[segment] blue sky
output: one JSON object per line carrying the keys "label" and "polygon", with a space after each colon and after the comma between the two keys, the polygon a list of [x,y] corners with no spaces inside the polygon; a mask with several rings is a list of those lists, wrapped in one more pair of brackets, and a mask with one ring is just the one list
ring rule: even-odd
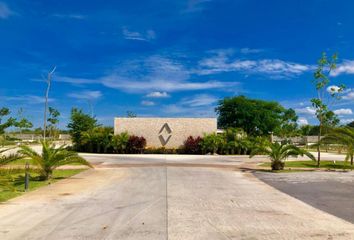
{"label": "blue sky", "polygon": [[354,120],[354,5],[354,1],[300,0],[296,1],[284,0],[261,1],[251,0],[152,0],[136,1],[92,0],[88,1],[18,0],[0,0],[0,106],[8,106],[15,112],[20,108],[37,125],[41,124],[45,86],[42,78],[53,66],[57,66],[50,95],[50,105],[62,112],[61,127],[66,125],[72,107],[79,107],[88,112],[92,109],[102,124],[113,125],[113,116],[125,116],[127,111],[133,111],[139,116],[165,116],[206,117],[215,116],[214,109],[218,99],[239,94],[261,99],[278,101],[286,107],[292,107],[299,113],[301,123],[316,123],[308,100],[316,95],[311,81],[314,68],[321,52],[326,51],[330,54],[338,51],[340,60],[337,70],[332,73],[332,85],[343,83],[348,87],[342,101],[333,106],[343,123]]}

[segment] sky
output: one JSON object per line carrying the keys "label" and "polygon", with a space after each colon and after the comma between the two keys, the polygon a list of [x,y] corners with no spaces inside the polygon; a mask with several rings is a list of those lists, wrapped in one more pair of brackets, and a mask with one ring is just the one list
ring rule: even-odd
{"label": "sky", "polygon": [[50,92],[49,105],[61,111],[60,128],[66,128],[72,106],[81,108],[88,113],[93,113],[102,124],[113,125],[114,116],[126,116],[127,111],[131,111],[142,117],[215,117],[215,107],[221,98],[242,95],[258,99],[278,101],[285,107],[295,109],[299,116],[299,124],[316,124],[314,113],[309,100],[317,95],[313,83],[313,74],[318,60],[324,50],[328,55],[339,54],[338,68],[331,73],[331,85],[345,84],[347,88],[339,101],[330,106],[339,116],[343,124],[354,120],[354,2],[350,0],[300,0],[296,1],[284,0],[146,0],[142,1],[92,0],[60,0],[0,0],[0,106],[9,107],[16,116],[19,109],[38,127],[42,124],[47,73],[56,65]]}

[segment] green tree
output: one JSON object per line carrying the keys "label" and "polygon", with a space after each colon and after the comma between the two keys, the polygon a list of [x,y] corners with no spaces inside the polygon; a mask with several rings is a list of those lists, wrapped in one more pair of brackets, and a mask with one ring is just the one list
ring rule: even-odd
{"label": "green tree", "polygon": [[220,101],[216,109],[218,116],[218,121],[219,127],[224,129],[232,127],[235,128],[242,128],[250,135],[256,136],[257,135],[267,135],[284,125],[295,121],[296,117],[291,114],[295,111],[288,109],[288,110],[281,106],[279,103],[253,99],[250,99],[244,96],[237,96],[230,98],[226,98]]}
{"label": "green tree", "polygon": [[132,111],[127,111],[127,117],[130,118],[136,118],[137,116],[137,114]]}
{"label": "green tree", "polygon": [[316,160],[314,156],[312,154],[305,150],[299,148],[291,144],[270,143],[272,144],[270,144],[266,146],[261,146],[255,147],[252,151],[250,155],[250,159],[256,155],[260,154],[264,154],[268,156],[270,158],[271,162],[271,166],[272,170],[283,170],[285,165],[285,162],[288,157],[296,157],[300,155],[302,156],[305,155],[307,156],[314,161]]}
{"label": "green tree", "polygon": [[58,133],[57,126],[59,122],[60,112],[56,109],[52,107],[50,107],[48,108],[49,114],[49,116],[47,120],[48,124],[47,129],[49,129],[49,136],[54,137],[58,134],[55,134],[57,131]]}
{"label": "green tree", "polygon": [[[329,87],[330,81],[329,77],[331,72],[336,69],[337,55],[338,54],[334,54],[331,58],[326,57],[328,56],[324,52],[318,62],[318,66],[314,74],[314,82],[317,93],[317,97],[312,99],[311,100],[312,105],[316,111],[316,118],[318,119],[319,123],[318,141],[317,148],[318,153],[317,160],[317,166],[320,167],[321,155],[321,144],[320,140],[323,133],[323,127],[334,126],[338,124],[339,120],[334,112],[329,109],[329,104],[334,102],[333,100],[339,99],[339,94],[346,88],[342,85],[338,87],[336,86]],[[325,101],[328,97],[329,94],[330,101],[326,102]]]}
{"label": "green tree", "polygon": [[23,118],[20,120],[15,122],[14,125],[16,127],[20,129],[20,134],[22,134],[24,128],[25,129],[29,129],[33,127],[33,126],[32,122],[31,122],[25,118]]}
{"label": "green tree", "polygon": [[76,149],[80,150],[82,146],[82,139],[83,133],[92,130],[96,127],[98,126],[97,121],[93,116],[92,118],[89,114],[85,114],[81,109],[73,108],[71,112],[71,115],[70,120],[67,126],[73,142]]}
{"label": "green tree", "polygon": [[[0,134],[4,134],[6,129],[12,126],[16,123],[16,119],[12,117],[10,117],[8,116],[12,113],[11,112],[8,108],[4,107],[0,109]],[[3,118],[7,118],[6,120]]]}
{"label": "green tree", "polygon": [[347,126],[350,127],[354,128],[354,121],[353,121],[349,123],[348,122]]}
{"label": "green tree", "polygon": [[330,143],[332,143],[340,145],[344,148],[345,148],[347,153],[346,156],[345,161],[349,161],[350,159],[350,164],[353,165],[354,151],[354,128],[350,127],[343,127],[341,128],[336,128],[331,130],[325,135],[323,139],[321,139],[321,142],[325,144]]}
{"label": "green tree", "polygon": [[64,145],[57,147],[53,144],[52,144],[47,141],[42,141],[42,153],[40,154],[38,153],[30,147],[26,145],[21,145],[20,147],[19,154],[21,154],[23,158],[31,159],[38,168],[40,172],[42,179],[47,180],[51,178],[54,169],[61,166],[71,164],[78,164],[85,165],[91,167],[91,164],[81,157],[75,152],[66,150]]}
{"label": "green tree", "polygon": [[283,113],[281,115],[281,121],[279,127],[276,128],[274,132],[277,135],[281,137],[292,137],[298,134],[297,133],[298,124],[297,123],[298,117],[293,109],[289,108],[291,109],[285,109]]}

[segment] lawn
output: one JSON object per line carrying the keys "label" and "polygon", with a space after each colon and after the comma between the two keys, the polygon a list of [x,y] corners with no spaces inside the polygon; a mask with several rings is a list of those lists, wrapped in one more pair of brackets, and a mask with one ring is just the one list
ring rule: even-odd
{"label": "lawn", "polygon": [[[10,170],[11,174],[6,170],[2,169],[0,176],[0,202],[3,202],[15,197],[19,196],[25,193],[24,190],[24,169],[14,170]],[[87,169],[67,169],[63,170],[59,170],[54,170],[52,179],[47,181],[43,181],[38,178],[38,174],[34,171],[31,172],[30,175],[31,176],[29,186],[30,191],[37,189],[40,187],[53,183],[59,180],[67,178],[77,174]]]}
{"label": "lawn", "polygon": [[[351,166],[350,163],[345,163],[342,161],[336,161],[335,165],[333,161],[321,161],[321,163],[320,168],[327,169],[354,169],[354,166]],[[285,164],[285,168],[317,168],[317,163],[312,161],[286,161]],[[260,165],[261,166],[271,167],[271,164],[267,162]]]}

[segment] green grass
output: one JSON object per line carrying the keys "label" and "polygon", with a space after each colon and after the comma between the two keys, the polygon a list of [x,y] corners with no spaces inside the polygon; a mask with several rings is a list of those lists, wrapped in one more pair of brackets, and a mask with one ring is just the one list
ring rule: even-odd
{"label": "green grass", "polygon": [[[0,176],[0,202],[3,202],[15,197],[19,196],[25,193],[24,190],[24,170],[10,170],[12,174],[7,174],[6,178],[4,172],[9,170],[0,170],[2,173]],[[29,190],[31,191],[50,184],[55,182],[59,180],[67,178],[77,174],[85,170],[86,169],[67,169],[63,170],[54,170],[52,179],[47,181],[43,181],[39,179],[39,175],[34,171],[30,172],[31,179],[30,177]]]}
{"label": "green grass", "polygon": [[[25,166],[27,160],[25,159],[20,159],[15,161],[14,161],[7,164],[8,165]],[[28,160],[28,161],[30,165],[35,166],[35,162],[31,159]],[[79,163],[72,163],[69,165],[82,165]]]}
{"label": "green grass", "polygon": [[[336,163],[335,165],[333,161],[321,161],[320,168],[327,169],[354,169],[354,166],[351,166],[350,163],[343,164],[345,163],[342,161],[336,161]],[[286,161],[285,164],[285,168],[317,168],[317,163],[312,161]],[[269,167],[272,165],[271,164],[267,162],[260,165],[261,166]]]}

